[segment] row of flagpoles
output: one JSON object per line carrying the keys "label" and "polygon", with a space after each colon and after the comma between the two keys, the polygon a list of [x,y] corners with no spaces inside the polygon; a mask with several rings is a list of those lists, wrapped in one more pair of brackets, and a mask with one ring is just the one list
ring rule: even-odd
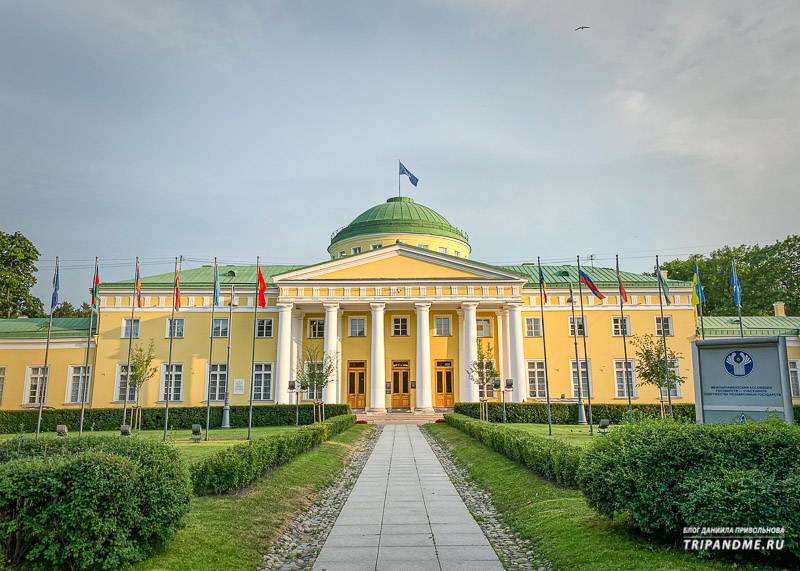
{"label": "row of flagpoles", "polygon": [[[578,324],[571,280],[569,286],[577,379],[578,421],[582,424],[587,422],[583,409],[583,372],[588,376],[588,363],[583,295],[583,285],[598,299],[605,299],[588,272],[581,268],[581,258],[577,256],[578,285],[581,332],[584,360],[580,361],[578,343]],[[99,326],[100,313],[99,292],[99,258],[96,257],[91,289],[91,308],[80,397],[81,401],[79,434],[83,433],[86,403],[94,377],[94,367],[89,368],[89,358],[93,329]],[[175,259],[171,315],[168,328],[169,344],[164,393],[164,440],[168,434],[169,407],[174,376],[172,358],[175,333],[175,313],[181,309],[180,274],[183,257],[178,255]],[[131,328],[127,332],[129,342],[124,389],[122,425],[126,425],[130,391],[131,363],[133,340],[133,320],[136,308],[143,308],[140,260],[137,256],[135,263],[131,310]],[[44,400],[49,375],[48,362],[54,312],[59,303],[59,257],[55,258],[53,289],[44,358],[44,379],[37,387],[38,412],[36,438],[40,435]],[[255,286],[257,294],[253,315],[253,343],[251,361],[251,376],[248,419],[248,441],[252,435],[255,347],[257,335],[258,309],[266,307],[266,282],[257,256]],[[664,309],[664,303],[671,305],[669,286],[662,274],[658,256],[656,256],[656,272],[659,290],[659,303],[665,375],[669,413],[672,417],[672,383],[669,376]],[[629,416],[632,415],[631,386],[632,372],[629,367],[627,348],[627,325],[624,310],[628,297],[619,268],[619,257],[616,256],[615,266],[618,288],[624,358],[624,370]],[[547,355],[544,303],[548,301],[547,286],[539,257],[537,257],[539,281],[540,305],[545,374],[545,387],[549,428],[552,433],[552,422]],[[229,428],[230,360],[232,329],[232,315],[235,287],[232,283],[230,288],[228,337],[225,390],[222,427]],[[705,299],[696,258],[693,271],[691,302],[697,307],[701,329],[701,336],[705,338],[702,308]],[[209,351],[210,366],[214,341],[213,326],[216,308],[220,303],[220,282],[217,261],[214,257],[213,294]],[[739,316],[740,336],[745,337],[741,315],[742,291],[734,258],[732,262],[731,279],[734,301]],[[210,381],[212,372],[209,366],[207,386],[205,440],[209,439],[210,410]],[[592,433],[591,391],[586,394],[589,428]]]}

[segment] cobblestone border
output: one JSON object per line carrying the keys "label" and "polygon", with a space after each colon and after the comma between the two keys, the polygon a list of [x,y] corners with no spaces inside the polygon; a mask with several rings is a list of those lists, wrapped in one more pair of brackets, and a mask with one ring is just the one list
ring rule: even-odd
{"label": "cobblestone border", "polygon": [[383,427],[376,427],[359,443],[358,447],[351,455],[346,465],[337,475],[332,484],[320,492],[314,503],[286,526],[265,555],[257,571],[299,571],[311,568],[352,489],[377,442]]}
{"label": "cobblestone border", "polygon": [[454,460],[452,451],[448,446],[443,444],[426,430],[421,431],[468,508],[502,561],[507,570],[516,571],[531,570],[546,571],[550,568],[537,557],[535,545],[530,541],[523,538],[500,521],[489,492],[479,487],[470,477],[467,471]]}

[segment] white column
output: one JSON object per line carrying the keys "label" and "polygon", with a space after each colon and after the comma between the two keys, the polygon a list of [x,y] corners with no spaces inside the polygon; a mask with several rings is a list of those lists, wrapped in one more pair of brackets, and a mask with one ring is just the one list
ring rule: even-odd
{"label": "white column", "polygon": [[[294,311],[292,315],[292,332],[290,366],[290,380],[296,380],[298,363],[302,359],[303,343],[303,312]],[[289,397],[293,404],[295,395],[289,394]]]}
{"label": "white column", "polygon": [[496,316],[497,324],[496,352],[497,356],[497,367],[500,380],[507,378],[508,366],[506,362],[505,340],[506,338],[504,326],[504,317],[501,309],[495,312]]}
{"label": "white column", "polygon": [[513,382],[513,401],[522,403],[525,399],[527,380],[527,374],[525,361],[524,357],[521,304],[509,304],[509,335],[510,357],[510,371]]}
{"label": "white column", "polygon": [[385,369],[384,319],[385,303],[371,303],[371,348],[370,371],[370,412],[385,412],[385,384],[386,380]]}
{"label": "white column", "polygon": [[325,358],[326,357],[335,363],[335,369],[331,371],[329,381],[323,392],[323,399],[326,404],[335,404],[338,400],[338,358],[338,315],[339,305],[335,303],[324,303],[325,315],[323,349]]}
{"label": "white column", "polygon": [[430,321],[429,317],[430,303],[415,303],[417,324],[416,379],[416,407],[417,411],[432,412],[432,396],[430,346]]}
{"label": "white column", "polygon": [[277,365],[275,391],[276,402],[279,404],[289,404],[290,396],[288,390],[288,385],[290,378],[292,366],[291,360],[292,332],[292,303],[277,303],[279,313],[277,355]]}
{"label": "white column", "polygon": [[457,308],[456,312],[458,320],[459,344],[459,366],[457,378],[459,389],[458,402],[467,402],[470,396],[468,392],[465,392],[466,382],[470,382],[468,380],[469,375],[467,370],[468,366],[466,360],[464,340],[464,331],[463,322],[464,324],[463,311]]}
{"label": "white column", "polygon": [[503,382],[512,375],[511,361],[510,356],[510,339],[509,316],[509,312],[507,308],[503,308],[501,311],[502,319],[503,333],[501,349],[503,366],[504,368],[504,375]]}
{"label": "white column", "polygon": [[[476,313],[478,302],[462,302],[463,318],[464,354],[465,367],[469,370],[477,359],[477,326]],[[464,400],[470,402],[477,402],[479,399],[479,387],[470,376],[465,372],[462,385],[462,394],[467,396]]]}

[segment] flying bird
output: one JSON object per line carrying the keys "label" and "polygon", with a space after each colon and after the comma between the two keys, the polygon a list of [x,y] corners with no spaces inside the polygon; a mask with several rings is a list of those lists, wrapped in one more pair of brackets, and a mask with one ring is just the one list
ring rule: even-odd
{"label": "flying bird", "polygon": [[586,29],[590,29],[590,26],[584,26],[586,25],[582,26],[576,27],[574,31],[577,31]]}

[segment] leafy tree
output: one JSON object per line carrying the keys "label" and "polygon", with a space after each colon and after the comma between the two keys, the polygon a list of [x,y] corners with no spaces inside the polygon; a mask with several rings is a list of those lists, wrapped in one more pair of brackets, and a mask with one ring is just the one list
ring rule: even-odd
{"label": "leafy tree", "polygon": [[91,313],[91,307],[86,301],[78,308],[74,307],[69,301],[65,301],[60,303],[53,312],[53,317],[89,317]]}
{"label": "leafy tree", "polygon": [[664,348],[661,338],[648,334],[632,336],[632,342],[636,349],[635,357],[636,377],[638,386],[652,385],[658,387],[662,406],[662,416],[663,414],[663,402],[665,393],[661,391],[668,387],[672,389],[683,383],[685,379],[679,374],[677,364],[683,356],[667,346],[667,363],[676,366],[665,369]]}
{"label": "leafy tree", "polygon": [[[335,373],[337,367],[338,357],[334,354],[330,355],[324,354],[318,345],[306,344],[303,349],[302,355],[298,358],[296,377],[297,389],[313,394],[320,392],[326,387]],[[320,405],[319,417],[317,417],[317,407],[315,407],[315,420],[324,420],[324,403]]]}
{"label": "leafy tree", "polygon": [[35,285],[37,269],[35,265],[39,258],[39,252],[33,244],[20,232],[10,234],[0,231],[0,315],[9,318],[21,316],[34,317],[44,316],[42,300],[30,293],[31,288]]}
{"label": "leafy tree", "polygon": [[487,396],[492,393],[497,386],[499,379],[499,373],[491,356],[493,352],[491,343],[488,343],[485,351],[480,339],[477,339],[477,347],[476,360],[470,363],[466,371],[469,378],[482,389]]}
{"label": "leafy tree", "polygon": [[155,357],[155,349],[153,339],[149,339],[149,347],[145,348],[140,344],[135,345],[132,349],[131,356],[131,374],[129,379],[130,385],[135,388],[136,400],[132,425],[134,429],[141,429],[141,408],[139,405],[141,389],[145,383],[156,375],[158,371],[157,367],[153,367],[152,363]]}

